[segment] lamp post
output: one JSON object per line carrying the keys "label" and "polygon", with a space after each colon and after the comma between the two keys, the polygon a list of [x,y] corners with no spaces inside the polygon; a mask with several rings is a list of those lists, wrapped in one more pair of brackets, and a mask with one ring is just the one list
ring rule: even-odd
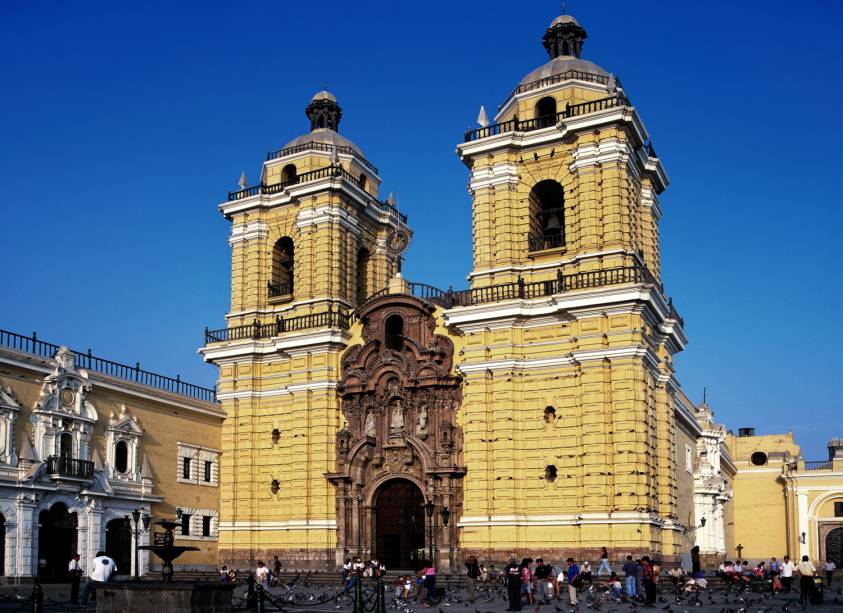
{"label": "lamp post", "polygon": [[135,509],[132,513],[132,518],[134,521],[134,528],[130,529],[134,539],[134,581],[140,581],[139,570],[139,537],[143,534],[149,533],[149,527],[152,516],[149,512],[142,515],[140,509]]}
{"label": "lamp post", "polygon": [[[444,528],[447,529],[451,513],[448,507],[444,506],[443,507],[440,512],[442,523]],[[448,557],[448,561],[450,566],[450,539],[448,539],[449,546]]]}
{"label": "lamp post", "polygon": [[736,547],[737,552],[738,556],[738,562],[742,561],[743,558],[742,554],[743,548],[742,544],[738,544]]}
{"label": "lamp post", "polygon": [[433,519],[435,507],[434,503],[432,501],[428,501],[425,505],[425,511],[428,518],[428,535],[429,557],[429,562],[433,565]]}

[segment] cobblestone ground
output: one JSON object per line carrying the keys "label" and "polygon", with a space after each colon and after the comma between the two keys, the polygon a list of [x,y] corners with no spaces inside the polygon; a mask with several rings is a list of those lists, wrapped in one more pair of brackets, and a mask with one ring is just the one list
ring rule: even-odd
{"label": "cobblestone ground", "polygon": [[[801,611],[798,593],[773,596],[748,592],[742,594],[728,593],[721,590],[703,591],[698,597],[662,592],[655,608],[646,608],[638,604],[615,601],[598,591],[583,590],[580,595],[578,610],[569,605],[566,592],[563,599],[554,599],[548,604],[533,606],[523,603],[522,610],[526,613],[589,613],[594,610],[608,613],[784,613]],[[386,595],[386,610],[391,613],[503,613],[508,609],[505,588],[496,586],[480,587],[474,604],[467,602],[466,590],[460,588],[448,589],[438,604],[428,609],[413,601],[395,601],[388,589]],[[333,598],[341,588],[304,583],[290,590],[271,588],[265,611],[287,611],[291,613],[334,613],[352,611],[352,592]],[[32,585],[0,586],[0,611],[32,611]],[[54,613],[80,610],[69,603],[69,585],[45,585],[44,590],[45,612]],[[807,607],[814,613],[840,613],[843,609],[843,592],[840,585],[825,589],[824,605]],[[245,585],[235,589],[234,610],[245,610]],[[367,611],[372,612],[375,608],[374,589],[367,584],[364,595]],[[95,611],[95,603],[90,603],[88,610]]]}

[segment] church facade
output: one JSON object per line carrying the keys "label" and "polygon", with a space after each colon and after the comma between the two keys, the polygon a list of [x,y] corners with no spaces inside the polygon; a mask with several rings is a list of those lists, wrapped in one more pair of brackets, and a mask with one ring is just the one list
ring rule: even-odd
{"label": "church facade", "polygon": [[221,563],[241,564],[278,554],[287,566],[329,568],[354,555],[379,558],[394,568],[407,568],[432,555],[441,568],[453,567],[467,553],[491,561],[524,554],[593,559],[605,545],[613,559],[646,552],[667,560],[677,559],[700,542],[703,555],[719,556],[731,548],[730,483],[736,471],[726,446],[726,433],[705,405],[698,407],[680,390],[672,359],[686,345],[683,322],[662,285],[659,246],[660,195],[669,181],[640,115],[615,76],[581,56],[587,32],[570,16],[555,18],[541,39],[549,60],[525,76],[489,122],[464,134],[456,149],[471,178],[473,260],[468,290],[446,291],[406,280],[399,274],[402,252],[412,235],[407,218],[379,194],[379,170],[339,130],[343,110],[331,92],[318,92],[306,107],[311,130],[266,157],[259,184],[231,193],[219,209],[231,222],[232,302],[225,329],[206,330],[202,356],[219,367],[219,397],[226,415],[222,435],[219,551]]}

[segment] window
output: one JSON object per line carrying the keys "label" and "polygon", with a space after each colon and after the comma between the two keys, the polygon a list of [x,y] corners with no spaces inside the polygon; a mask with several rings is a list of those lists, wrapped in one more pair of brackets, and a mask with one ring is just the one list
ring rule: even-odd
{"label": "window", "polygon": [[288,295],[293,293],[294,274],[294,245],[293,240],[289,237],[283,237],[275,243],[273,249],[271,279],[269,286],[269,297]]}
{"label": "window", "polygon": [[403,348],[403,320],[401,316],[397,315],[390,315],[385,322],[385,344],[388,349],[399,351]]}
{"label": "window", "polygon": [[191,479],[191,458],[183,457],[182,460],[182,479]]}
{"label": "window", "polygon": [[357,277],[356,281],[357,295],[357,301],[358,305],[362,305],[366,300],[371,292],[369,280],[370,272],[370,252],[365,248],[359,248],[357,256]]}
{"label": "window", "polygon": [[204,463],[204,481],[210,483],[212,480],[212,470],[213,462],[205,460]]}
{"label": "window", "polygon": [[126,473],[128,469],[128,444],[124,441],[118,441],[115,447],[115,469],[121,473]]}
{"label": "window", "polygon": [[185,513],[183,513],[181,517],[181,534],[185,536],[190,536],[190,526],[192,515]]}
{"label": "window", "polygon": [[545,479],[550,482],[554,482],[557,477],[557,467],[554,465],[548,465],[545,469]]}
{"label": "window", "polygon": [[556,419],[556,409],[552,406],[547,406],[544,410],[544,420],[546,423],[550,423]]}
{"label": "window", "polygon": [[843,517],[843,501],[835,501],[834,504],[834,516],[837,517]]}
{"label": "window", "polygon": [[557,109],[556,100],[551,97],[544,97],[537,102],[535,109],[535,113],[537,121],[538,127],[547,127],[555,125]]}
{"label": "window", "polygon": [[72,458],[73,443],[72,434],[68,432],[63,432],[60,436],[60,444],[59,455],[64,458]]}
{"label": "window", "polygon": [[553,180],[543,180],[534,186],[529,195],[530,218],[529,243],[529,251],[535,251],[561,247],[565,244],[564,211],[564,191],[562,185]]}
{"label": "window", "polygon": [[276,428],[272,430],[271,435],[271,440],[273,445],[277,445],[279,443],[281,434],[280,430]]}
{"label": "window", "polygon": [[365,191],[367,187],[367,178],[365,174],[361,173],[359,177],[359,182],[360,188],[364,190]]}
{"label": "window", "polygon": [[[181,483],[187,483],[195,485],[217,487],[219,480],[219,461],[220,451],[188,443],[179,442],[177,452],[178,458],[177,481]],[[202,514],[197,511],[193,514],[198,518]],[[198,523],[194,530],[198,532]]]}
{"label": "window", "polygon": [[752,454],[750,458],[751,463],[756,466],[763,466],[767,464],[768,459],[767,455],[763,452],[758,451]]}
{"label": "window", "polygon": [[212,517],[207,515],[202,517],[202,536],[207,537],[211,536],[211,523]]}
{"label": "window", "polygon": [[688,473],[693,473],[693,453],[692,449],[690,445],[686,444],[685,447],[685,468]]}
{"label": "window", "polygon": [[281,183],[292,183],[296,182],[297,174],[297,170],[295,164],[288,164],[281,170]]}

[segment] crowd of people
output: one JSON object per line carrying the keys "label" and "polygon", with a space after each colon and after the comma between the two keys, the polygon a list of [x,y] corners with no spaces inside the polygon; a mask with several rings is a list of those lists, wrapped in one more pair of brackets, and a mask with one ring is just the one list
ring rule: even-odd
{"label": "crowd of people", "polygon": [[[820,570],[812,563],[807,555],[803,555],[800,562],[796,563],[787,555],[780,561],[773,557],[769,560],[769,565],[762,560],[753,566],[747,560],[725,561],[718,567],[718,575],[731,584],[748,584],[754,580],[761,580],[769,583],[770,590],[775,593],[782,592],[788,594],[792,591],[795,578],[799,577],[799,585],[800,603],[804,606],[810,603],[811,598],[817,591],[817,580]],[[836,564],[830,558],[821,564],[825,577],[825,587],[832,585]]]}

